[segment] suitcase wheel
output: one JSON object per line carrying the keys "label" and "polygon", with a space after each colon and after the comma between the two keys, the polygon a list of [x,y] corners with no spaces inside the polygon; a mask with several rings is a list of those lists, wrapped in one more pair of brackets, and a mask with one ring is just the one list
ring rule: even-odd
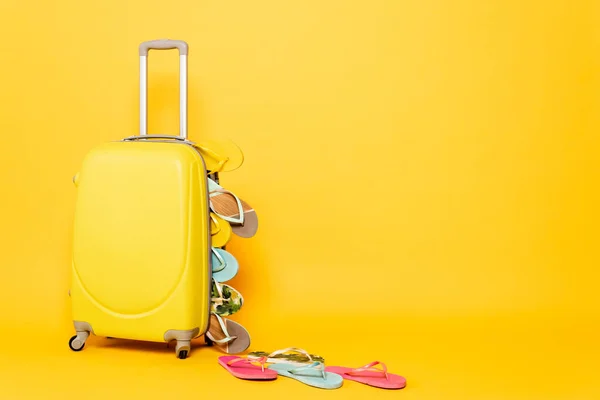
{"label": "suitcase wheel", "polygon": [[183,359],[187,358],[188,352],[187,350],[181,350],[180,352],[179,350],[178,357],[179,359]]}
{"label": "suitcase wheel", "polygon": [[69,346],[71,350],[76,351],[80,351],[84,348],[85,344],[85,341],[83,341],[80,339],[78,339],[77,335],[74,335],[69,341]]}
{"label": "suitcase wheel", "polygon": [[205,342],[207,346],[213,346],[213,341],[208,337],[209,336],[205,334],[204,337],[205,335]]}
{"label": "suitcase wheel", "polygon": [[176,354],[179,359],[186,359],[191,349],[191,344],[190,340],[177,340],[177,344],[175,350]]}

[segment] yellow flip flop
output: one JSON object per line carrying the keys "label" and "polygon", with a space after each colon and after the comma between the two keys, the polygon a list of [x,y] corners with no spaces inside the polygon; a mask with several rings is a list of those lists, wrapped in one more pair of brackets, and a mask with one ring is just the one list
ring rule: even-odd
{"label": "yellow flip flop", "polygon": [[194,145],[202,155],[206,164],[206,167],[209,174],[223,172],[229,172],[237,169],[244,163],[244,155],[240,148],[233,142],[229,140],[224,140],[214,141],[205,141]]}
{"label": "yellow flip flop", "polygon": [[210,214],[211,222],[211,235],[212,247],[222,247],[226,245],[229,241],[231,239],[232,231],[231,225],[226,221],[217,215],[211,212]]}

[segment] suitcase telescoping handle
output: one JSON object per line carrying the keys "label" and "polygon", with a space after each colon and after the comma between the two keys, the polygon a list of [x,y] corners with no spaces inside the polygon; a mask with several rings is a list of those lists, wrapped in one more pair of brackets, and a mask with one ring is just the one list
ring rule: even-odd
{"label": "suitcase telescoping handle", "polygon": [[[180,131],[179,136],[173,138],[187,140],[187,67],[188,45],[185,41],[164,39],[165,40],[155,40],[142,42],[139,47],[140,65],[140,136],[148,136],[148,80],[147,76],[148,66],[148,61],[147,61],[149,50],[165,50],[178,49],[179,53],[179,74],[180,122]],[[165,137],[163,134],[159,136]]]}

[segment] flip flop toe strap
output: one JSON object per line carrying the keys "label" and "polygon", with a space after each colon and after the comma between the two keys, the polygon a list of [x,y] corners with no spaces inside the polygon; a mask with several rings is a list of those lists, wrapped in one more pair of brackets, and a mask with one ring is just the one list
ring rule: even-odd
{"label": "flip flop toe strap", "polygon": [[227,263],[218,251],[217,252],[214,247],[211,250],[216,259],[220,262],[218,266],[213,266],[212,268],[212,272],[214,273],[219,272],[223,270],[227,267]]}
{"label": "flip flop toe strap", "polygon": [[220,172],[225,164],[229,161],[229,157],[225,157],[220,155],[206,147],[201,145],[195,144],[195,147],[200,150],[207,154],[216,161],[217,161],[217,165],[216,166],[213,170],[207,171],[208,175],[218,172]]}
{"label": "flip flop toe strap", "polygon": [[223,219],[229,222],[244,225],[244,214],[245,214],[241,200],[232,192],[222,188],[218,188],[213,190],[209,194],[209,198],[221,195],[230,195],[235,201],[238,207],[239,217],[237,218],[225,216],[217,212],[214,207],[212,201],[210,201],[210,206],[213,211]]}
{"label": "flip flop toe strap", "polygon": [[221,344],[227,343],[237,339],[237,336],[232,336],[230,335],[222,318],[218,315],[214,313],[212,313],[217,319],[219,323],[220,327],[222,331],[225,336],[223,339],[216,339],[211,335],[209,331],[206,332],[206,334],[212,342],[216,343]]}
{"label": "flip flop toe strap", "polygon": [[237,336],[229,336],[222,339],[217,339],[213,338],[211,334],[207,332],[207,335],[212,342],[219,344],[225,344],[237,339]]}
{"label": "flip flop toe strap", "polygon": [[[373,376],[372,372],[373,373],[377,373],[389,380],[389,378],[386,365],[382,362],[378,361],[374,361],[361,367],[353,369],[345,374],[355,376]],[[376,365],[380,365],[382,368],[375,368]],[[370,374],[365,374],[365,372],[370,372]]]}
{"label": "flip flop toe strap", "polygon": [[[210,218],[212,222],[211,227],[211,235],[213,236],[220,232],[221,230],[221,228],[218,221],[213,214],[210,214]],[[213,224],[215,228],[213,231],[212,226]]]}
{"label": "flip flop toe strap", "polygon": [[288,371],[290,373],[294,375],[304,376],[317,377],[321,377],[326,380],[326,374],[325,367],[323,363],[318,361],[316,361],[311,364],[304,366],[299,367]]}
{"label": "flip flop toe strap", "polygon": [[213,278],[213,283],[216,289],[218,296],[219,297],[213,298],[212,297],[213,302],[215,300],[220,300],[222,303],[223,299],[222,285]]}
{"label": "flip flop toe strap", "polygon": [[264,372],[265,370],[266,357],[262,357],[257,359],[253,359],[251,360],[246,358],[240,357],[233,359],[226,364],[230,366],[237,364],[246,364],[255,365],[256,362],[260,363],[261,367],[261,371]]}
{"label": "flip flop toe strap", "polygon": [[310,354],[305,350],[300,348],[293,347],[290,347],[278,350],[277,350],[273,352],[266,357],[271,358],[277,355],[283,354],[289,352],[294,352],[299,353],[305,355],[308,359],[308,360],[312,362],[313,360]]}

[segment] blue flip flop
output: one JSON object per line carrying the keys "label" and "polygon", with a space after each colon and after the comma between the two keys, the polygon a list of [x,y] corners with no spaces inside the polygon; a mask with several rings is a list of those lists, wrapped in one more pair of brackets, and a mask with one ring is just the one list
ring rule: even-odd
{"label": "blue flip flop", "polygon": [[213,247],[211,252],[212,262],[212,275],[215,280],[220,283],[228,281],[235,277],[238,271],[239,267],[238,262],[232,254],[223,249]]}
{"label": "blue flip flop", "polygon": [[340,375],[330,372],[325,371],[325,367],[323,363],[318,361],[304,366],[300,366],[282,363],[278,364],[271,364],[268,368],[276,371],[279,375],[291,378],[299,381],[307,385],[324,389],[335,389],[340,388],[343,384],[343,379]]}

